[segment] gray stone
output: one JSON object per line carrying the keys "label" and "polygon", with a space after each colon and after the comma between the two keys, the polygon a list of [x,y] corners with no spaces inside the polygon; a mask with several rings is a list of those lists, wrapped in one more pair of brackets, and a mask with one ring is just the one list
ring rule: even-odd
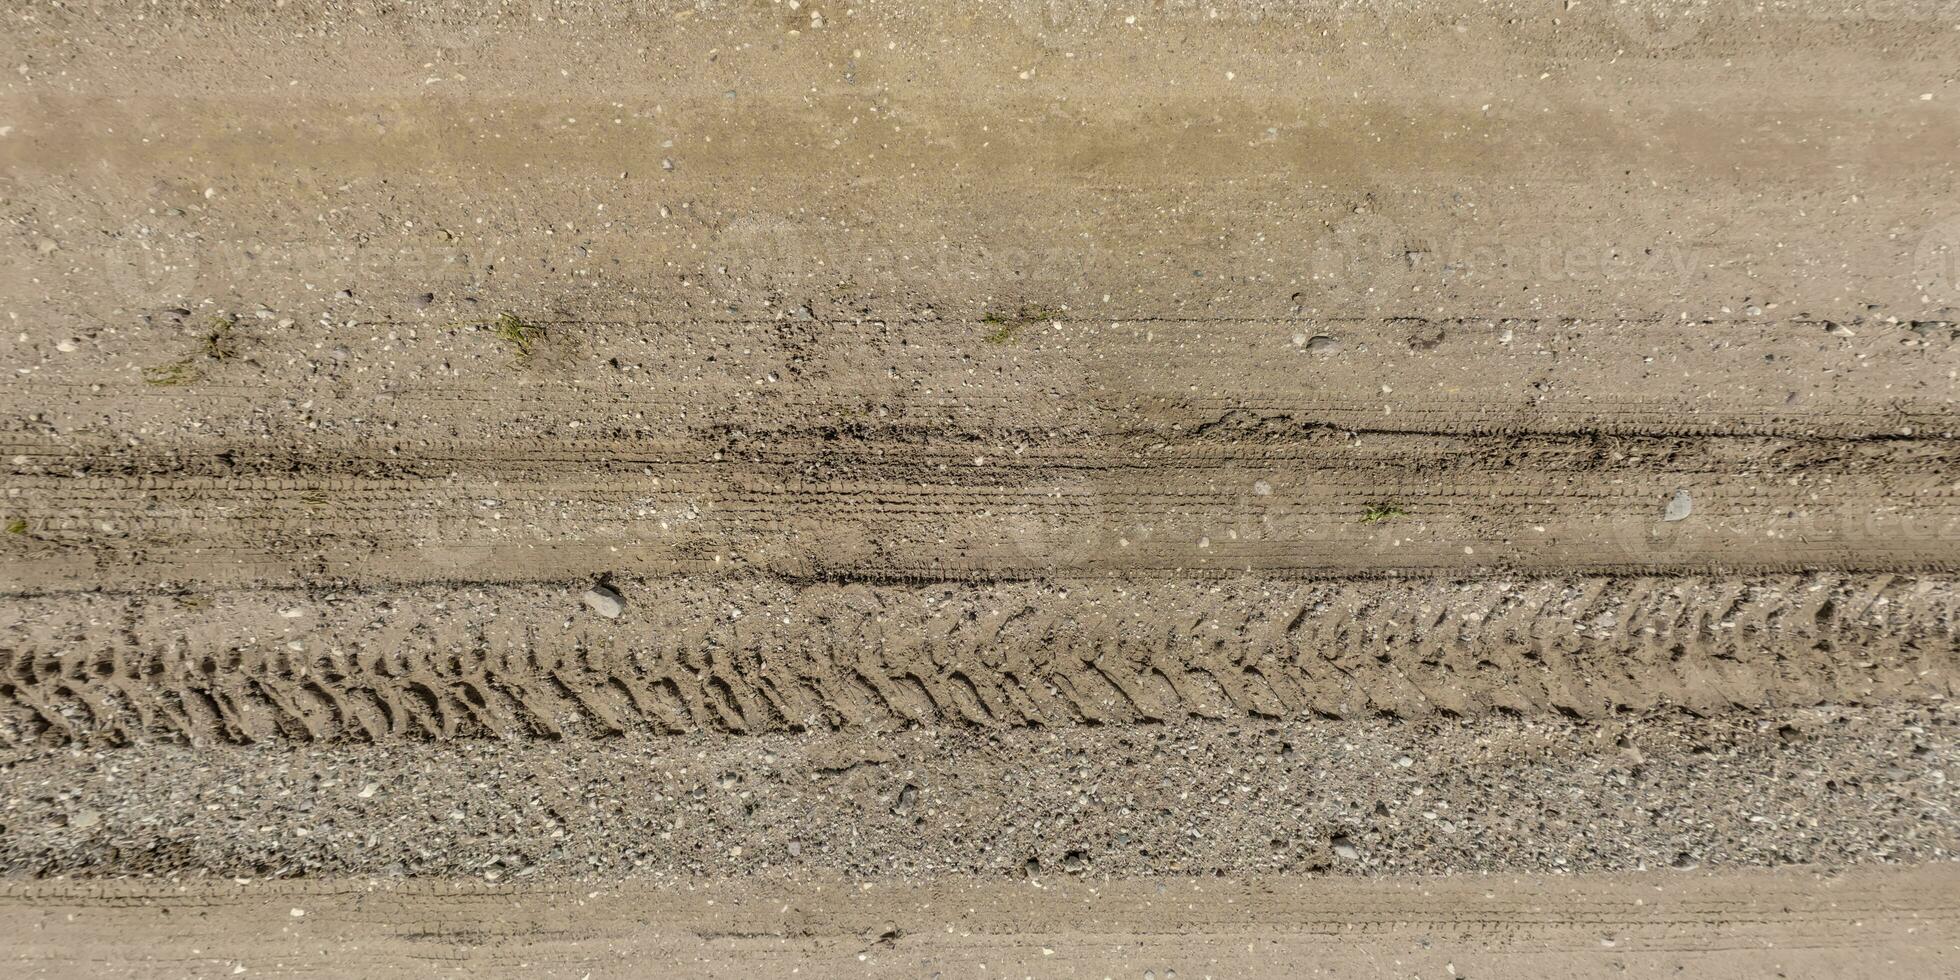
{"label": "gray stone", "polygon": [[610,619],[617,618],[623,613],[625,606],[623,599],[617,592],[606,586],[599,585],[584,593],[583,598],[585,605],[600,615]]}
{"label": "gray stone", "polygon": [[1677,522],[1685,519],[1691,515],[1693,507],[1692,498],[1686,490],[1677,490],[1672,498],[1664,508],[1663,520],[1667,522]]}

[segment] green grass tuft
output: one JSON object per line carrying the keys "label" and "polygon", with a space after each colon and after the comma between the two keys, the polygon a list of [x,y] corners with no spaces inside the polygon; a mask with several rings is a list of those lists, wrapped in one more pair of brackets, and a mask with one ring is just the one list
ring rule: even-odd
{"label": "green grass tuft", "polygon": [[999,346],[1010,343],[1017,339],[1022,331],[1029,326],[1044,321],[1059,319],[1063,314],[1063,310],[1029,304],[1024,304],[1013,313],[989,312],[982,316],[982,322],[991,325],[995,328],[983,338],[987,344]]}
{"label": "green grass tuft", "polygon": [[1370,505],[1362,519],[1363,524],[1376,524],[1407,516],[1407,512],[1400,506],[1395,504],[1384,503]]}
{"label": "green grass tuft", "polygon": [[512,346],[520,357],[529,358],[539,350],[547,336],[547,328],[543,325],[529,322],[513,313],[505,312],[498,317],[491,330],[494,335]]}
{"label": "green grass tuft", "polygon": [[242,354],[242,345],[235,332],[235,324],[232,320],[224,318],[212,318],[210,327],[200,339],[199,349],[203,356],[215,361],[223,362],[235,359]]}

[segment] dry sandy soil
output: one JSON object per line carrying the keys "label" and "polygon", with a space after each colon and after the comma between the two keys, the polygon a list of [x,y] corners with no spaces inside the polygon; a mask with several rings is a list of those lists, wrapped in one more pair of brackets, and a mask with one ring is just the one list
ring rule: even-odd
{"label": "dry sandy soil", "polygon": [[1940,0],[1594,0],[819,2],[618,0],[403,4],[96,0],[0,7],[0,919],[0,974],[28,976],[1417,976],[1948,977],[1960,972],[1960,405],[1960,9]]}

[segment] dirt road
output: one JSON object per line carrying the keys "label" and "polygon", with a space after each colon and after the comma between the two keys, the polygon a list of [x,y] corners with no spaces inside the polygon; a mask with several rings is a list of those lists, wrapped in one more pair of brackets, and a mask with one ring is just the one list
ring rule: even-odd
{"label": "dirt road", "polygon": [[[1017,971],[1029,975],[1459,974],[1941,975],[1951,971],[1960,629],[1960,21],[1944,2],[1109,2],[853,3],[608,0],[429,5],[97,2],[0,10],[0,368],[0,860],[4,955],[30,974],[266,972],[419,975],[430,956],[480,974],[531,962],[603,977],[590,950],[697,974]],[[197,895],[200,953],[175,948],[162,905]],[[761,924],[690,905],[702,894],[807,917]],[[1148,897],[1212,888],[1246,917]]]}
{"label": "dirt road", "polygon": [[564,977],[616,975],[625,964],[643,974],[719,977],[1000,975],[1057,977],[1372,976],[1565,978],[1577,975],[1670,976],[1786,975],[1876,978],[1950,973],[1956,953],[1955,873],[1931,868],[1826,878],[1789,872],[1683,877],[1659,885],[1629,877],[1501,877],[1350,882],[1168,879],[1150,883],[1003,884],[962,880],[863,887],[846,882],[721,884],[694,888],[623,886],[565,888],[375,885],[18,886],[0,894],[0,921],[15,940],[17,976],[25,978],[263,976]]}

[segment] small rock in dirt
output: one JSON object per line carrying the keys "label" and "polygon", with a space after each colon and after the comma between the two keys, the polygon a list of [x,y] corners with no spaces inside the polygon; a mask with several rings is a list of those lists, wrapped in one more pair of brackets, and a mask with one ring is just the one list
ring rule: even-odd
{"label": "small rock in dirt", "polygon": [[1411,350],[1420,351],[1432,351],[1441,345],[1446,335],[1444,330],[1440,325],[1430,324],[1407,338],[1407,344]]}
{"label": "small rock in dirt", "polygon": [[426,292],[416,297],[415,301],[416,307],[426,307],[430,305],[434,302],[434,294]]}
{"label": "small rock in dirt", "polygon": [[601,584],[584,593],[583,598],[585,605],[600,615],[610,619],[619,617],[625,609],[623,598],[614,590]]}
{"label": "small rock in dirt", "polygon": [[1342,348],[1341,342],[1331,336],[1318,335],[1308,339],[1305,345],[1306,350],[1313,353],[1328,354],[1338,353]]}
{"label": "small rock in dirt", "polygon": [[1672,498],[1664,508],[1663,520],[1667,522],[1677,522],[1685,519],[1692,514],[1693,504],[1690,494],[1684,490],[1677,490]]}
{"label": "small rock in dirt", "polygon": [[1355,861],[1360,859],[1360,853],[1349,837],[1342,835],[1335,835],[1331,841],[1332,849],[1337,856],[1345,860]]}

